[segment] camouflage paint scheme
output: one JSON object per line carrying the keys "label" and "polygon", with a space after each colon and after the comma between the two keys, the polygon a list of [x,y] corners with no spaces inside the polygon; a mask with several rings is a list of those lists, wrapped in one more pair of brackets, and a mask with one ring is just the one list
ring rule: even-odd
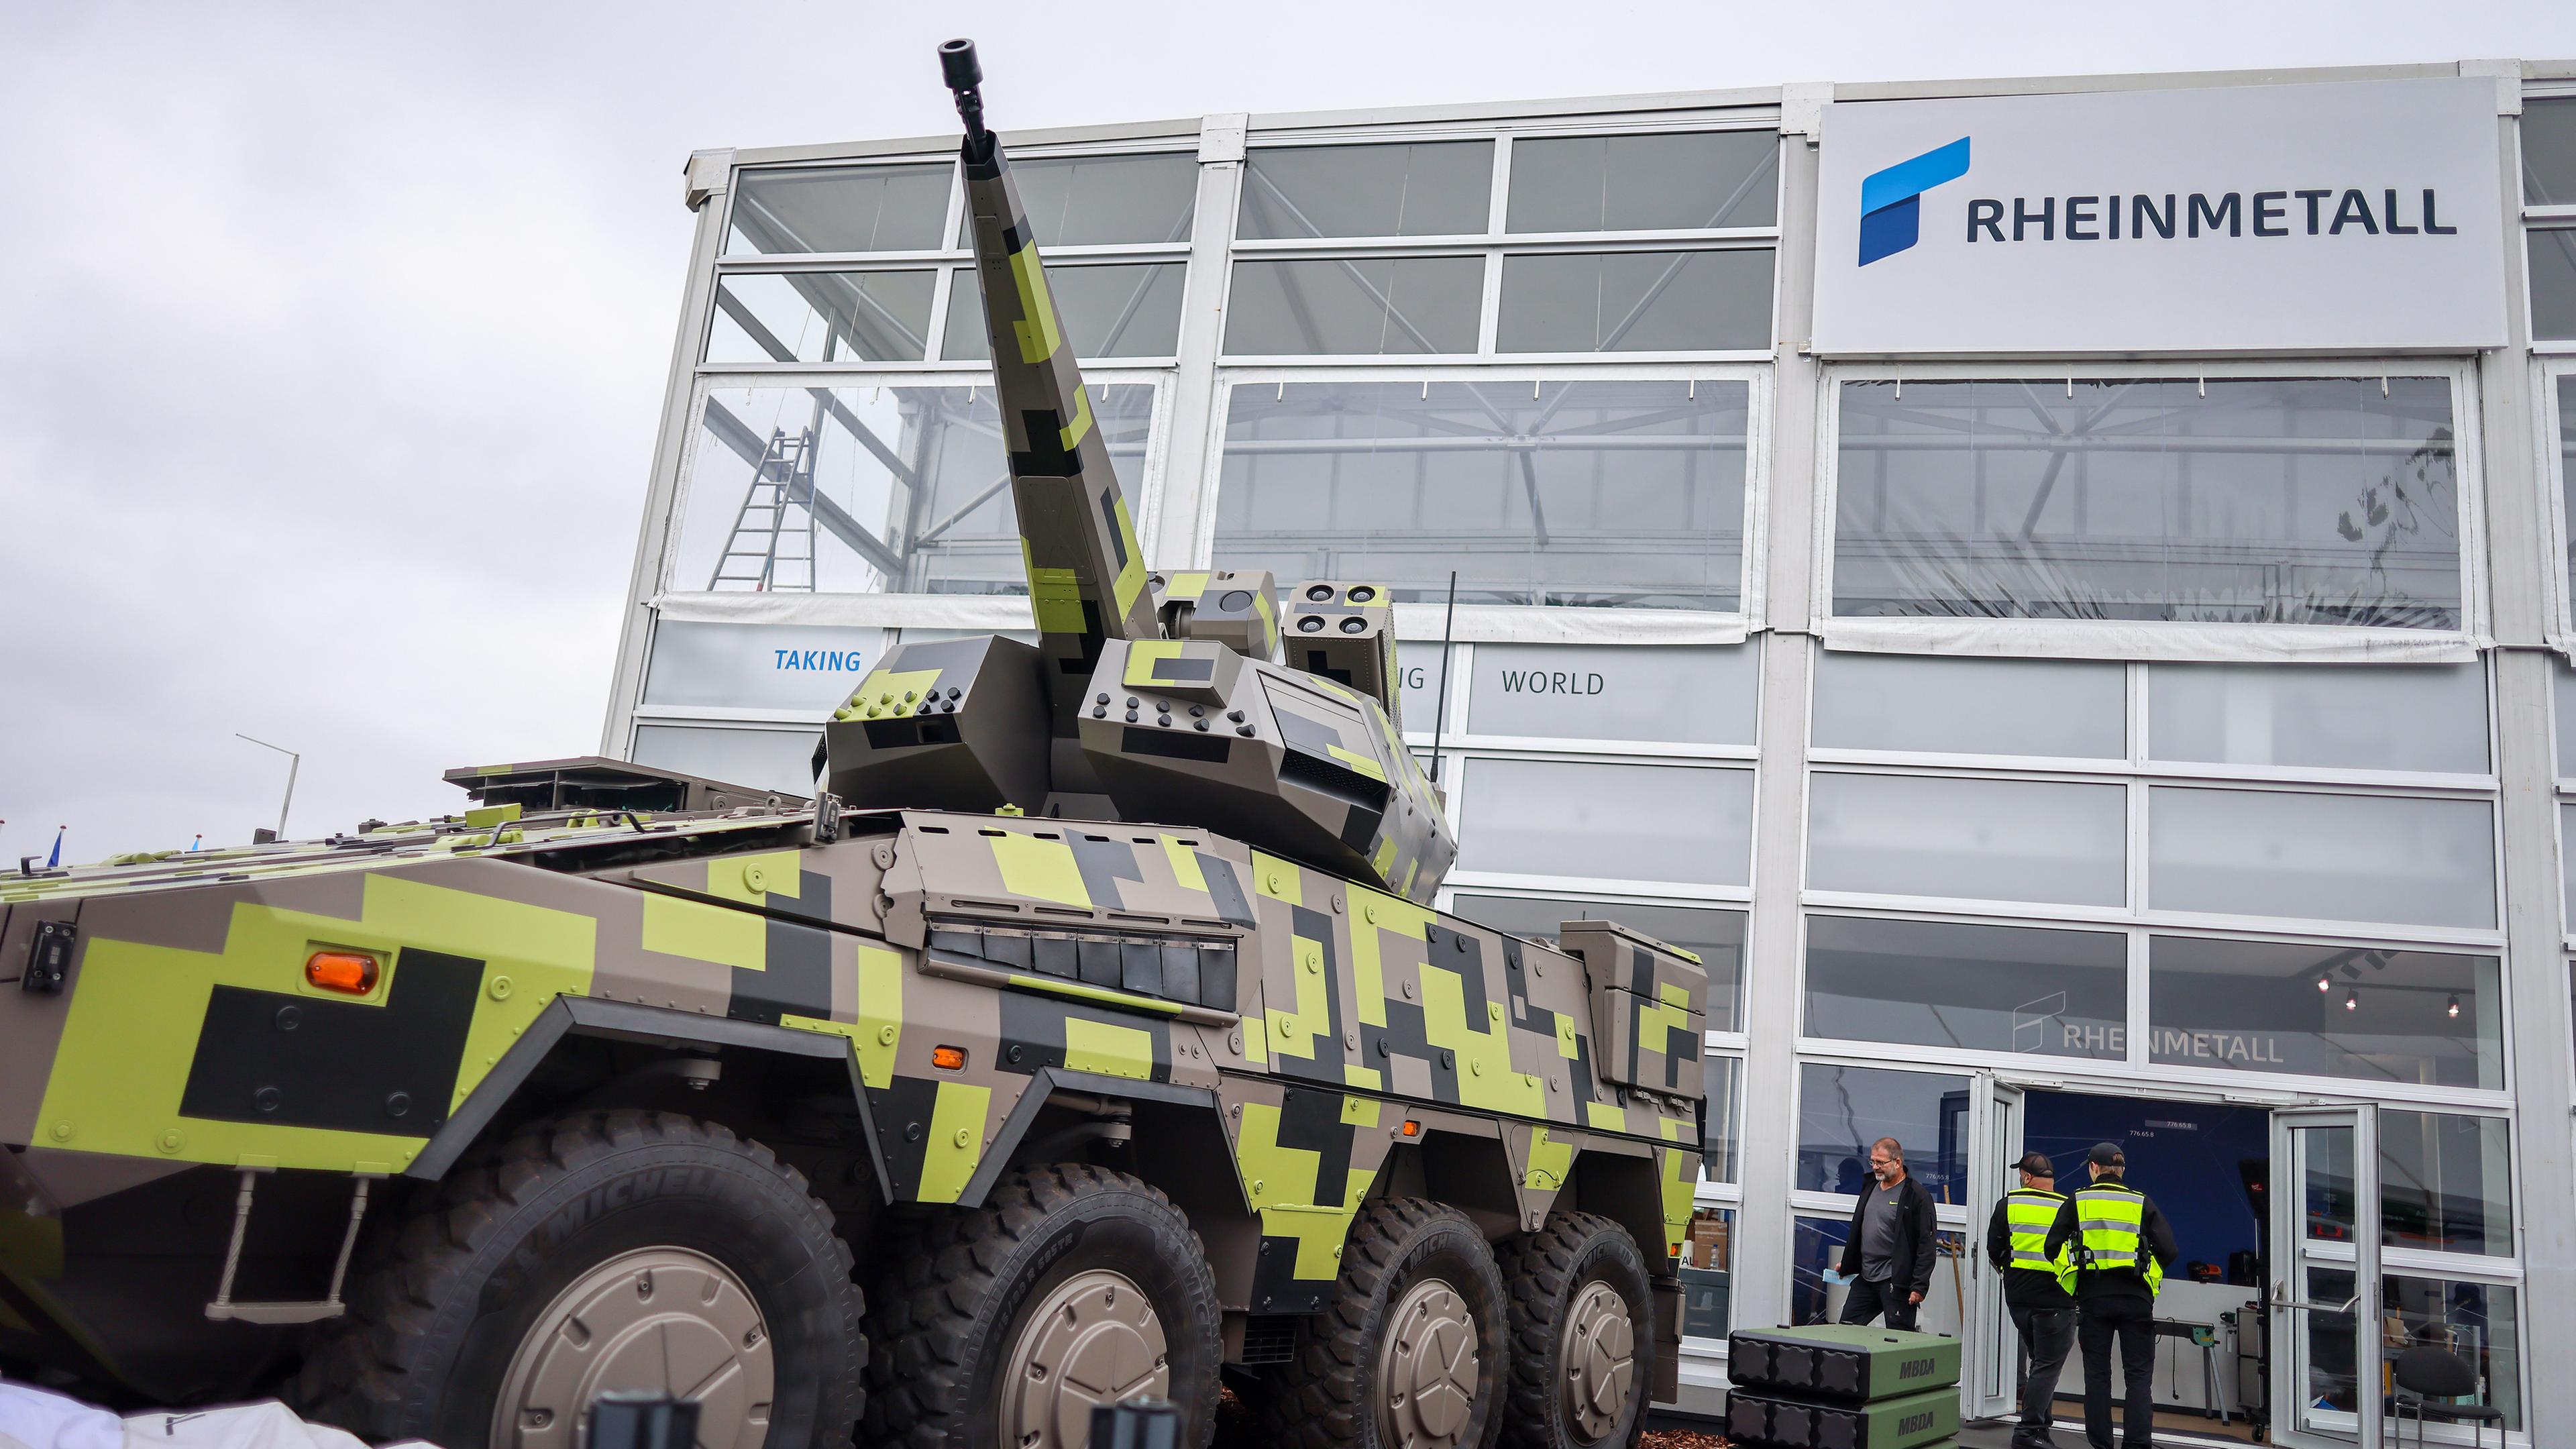
{"label": "camouflage paint scheme", "polygon": [[[0,1207],[0,1354],[48,1363],[71,1341],[112,1365],[115,1279],[91,1279],[58,1228],[65,1209],[189,1167],[434,1177],[526,1073],[521,1059],[567,1031],[612,1030],[747,1047],[713,1025],[842,1038],[881,1195],[895,1203],[975,1203],[1008,1155],[1033,1089],[1174,1090],[1219,1123],[1235,1159],[1229,1195],[1259,1231],[1217,1268],[1230,1310],[1290,1314],[1319,1308],[1350,1220],[1397,1153],[1476,1139],[1500,1146],[1520,1226],[1536,1225],[1588,1155],[1652,1165],[1667,1246],[1680,1241],[1697,1164],[1696,1085],[1657,1064],[1695,1061],[1704,976],[1680,953],[1618,933],[1618,969],[1685,998],[1686,1011],[1613,1013],[1622,1044],[1605,1054],[1584,961],[1193,828],[912,811],[844,816],[841,839],[818,843],[810,806],[635,819],[569,812],[394,827],[317,844],[258,847],[9,879],[0,888],[0,978],[22,974],[39,921],[74,921],[77,950],[60,993],[0,990],[0,1127],[16,1189]],[[337,996],[305,981],[304,961],[320,949],[368,954],[382,969],[364,996]],[[194,1300],[212,1298],[219,1264],[209,1257],[173,1268]],[[934,1067],[934,1047],[963,1048],[963,1069]],[[1568,943],[1603,937],[1597,923],[1568,923]]]}

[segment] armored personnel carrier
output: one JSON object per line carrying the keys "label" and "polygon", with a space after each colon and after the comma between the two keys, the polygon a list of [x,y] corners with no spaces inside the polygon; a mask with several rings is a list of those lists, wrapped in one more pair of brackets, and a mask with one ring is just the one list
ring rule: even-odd
{"label": "armored personnel carrier", "polygon": [[1703,971],[1690,955],[1599,921],[1566,923],[1555,941],[1513,939],[1429,907],[1454,850],[1438,794],[1400,742],[1387,593],[1369,583],[1147,570],[999,144],[983,123],[973,48],[941,52],[965,122],[963,166],[1039,637],[911,644],[886,657],[824,726],[812,800],[589,758],[454,771],[475,803],[453,816],[293,842],[14,874],[0,893],[0,1373],[171,1405],[272,1391],[373,1439],[422,1435],[450,1449],[576,1447],[587,1403],[607,1389],[666,1389],[698,1401],[706,1449],[816,1449],[848,1443],[1079,1449],[1095,1404],[1151,1394],[1179,1404],[1193,1445],[1209,1441],[1223,1377],[1265,1418],[1270,1443],[1421,1448],[1628,1443],[1677,1376],[1679,1248],[1698,1160]]}

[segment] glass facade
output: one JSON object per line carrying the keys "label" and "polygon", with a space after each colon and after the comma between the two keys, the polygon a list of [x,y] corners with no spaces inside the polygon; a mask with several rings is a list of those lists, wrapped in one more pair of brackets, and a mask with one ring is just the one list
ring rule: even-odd
{"label": "glass facade", "polygon": [[[2414,1346],[2459,1355],[2526,1444],[2553,1393],[2520,1345],[2563,1312],[2524,1282],[2576,1262],[2557,1245],[2576,1030],[2576,671],[2576,515],[2576,90],[2530,79],[2516,130],[2526,311],[2501,354],[1816,358],[1801,349],[1816,143],[1740,97],[1621,108],[1126,128],[1013,152],[1056,297],[1151,565],[1374,581],[1397,600],[1402,732],[1438,776],[1462,849],[1439,905],[1530,939],[1604,916],[1700,954],[1707,968],[1705,1160],[1683,1248],[1685,1387],[1713,1385],[1728,1326],[1818,1320],[1840,1302],[1839,1252],[1871,1142],[1893,1136],[1938,1204],[1946,1252],[1976,1250],[1972,1211],[2018,1131],[2009,1086],[2100,1101],[2229,1100],[2252,1121],[2292,1099],[2372,1108],[2377,1160],[2342,1164],[2344,1239],[2303,1271],[2318,1302],[2354,1293],[2354,1182],[2377,1184],[2382,1322],[2317,1329],[2307,1408],[2344,1413]],[[943,147],[877,157],[745,154],[706,206],[689,317],[610,732],[613,754],[779,789],[810,790],[815,717],[895,641],[1031,627],[953,155]],[[2211,1214],[2259,1215],[2262,1150],[2142,1107],[2137,1130],[2206,1150],[2228,1179]],[[2222,1246],[2183,1274],[2192,1290],[2253,1287]],[[2555,797],[2505,787],[2551,770]]]}

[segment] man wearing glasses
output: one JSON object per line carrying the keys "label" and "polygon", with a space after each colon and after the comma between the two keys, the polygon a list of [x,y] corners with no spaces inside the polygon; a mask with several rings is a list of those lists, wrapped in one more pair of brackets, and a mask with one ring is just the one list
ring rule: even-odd
{"label": "man wearing glasses", "polygon": [[1882,1138],[1871,1146],[1870,1182],[1855,1210],[1838,1271],[1852,1281],[1839,1321],[1845,1324],[1866,1324],[1884,1314],[1889,1329],[1916,1330],[1919,1307],[1927,1292],[1935,1260],[1935,1210],[1929,1194],[1906,1171],[1903,1147],[1894,1138]]}

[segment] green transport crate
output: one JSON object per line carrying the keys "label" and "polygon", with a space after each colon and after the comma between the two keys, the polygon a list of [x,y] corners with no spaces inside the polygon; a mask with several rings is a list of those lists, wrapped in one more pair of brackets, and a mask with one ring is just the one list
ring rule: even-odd
{"label": "green transport crate", "polygon": [[1960,1371],[1960,1342],[1938,1335],[1898,1331],[1863,1325],[1822,1325],[1813,1327],[1739,1330],[1729,1336],[1729,1375],[1734,1384],[1851,1400],[1872,1400],[1957,1384]]}
{"label": "green transport crate", "polygon": [[1861,1402],[1829,1402],[1740,1389],[1730,1391],[1726,1420],[1729,1438],[1740,1444],[1775,1446],[1779,1449],[1915,1449],[1955,1438],[1961,1423],[1955,1385],[1873,1401]]}

